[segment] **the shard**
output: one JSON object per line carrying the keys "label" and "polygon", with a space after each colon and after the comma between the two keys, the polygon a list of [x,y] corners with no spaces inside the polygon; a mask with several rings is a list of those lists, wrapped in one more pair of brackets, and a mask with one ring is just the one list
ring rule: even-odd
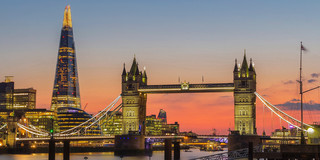
{"label": "the shard", "polygon": [[63,107],[73,107],[81,109],[79,86],[76,57],[75,46],[73,36],[71,13],[69,4],[65,9],[64,13],[63,26],[61,32],[60,43],[57,62],[53,92],[51,106],[51,111],[57,111],[58,108]]}

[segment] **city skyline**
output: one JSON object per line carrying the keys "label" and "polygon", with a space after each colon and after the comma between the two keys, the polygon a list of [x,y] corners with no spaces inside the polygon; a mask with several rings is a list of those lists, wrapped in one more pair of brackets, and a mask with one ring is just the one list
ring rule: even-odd
{"label": "city skyline", "polygon": [[[258,86],[257,91],[262,95],[266,95],[269,101],[275,104],[282,104],[286,107],[294,104],[298,98],[296,80],[298,76],[299,41],[303,41],[309,52],[304,55],[304,67],[305,89],[311,88],[317,84],[319,74],[317,60],[319,38],[316,37],[320,30],[315,30],[319,24],[311,15],[316,7],[309,4],[300,3],[288,5],[288,9],[280,8],[287,4],[283,2],[276,3],[279,7],[274,7],[271,2],[253,3],[245,13],[241,12],[241,7],[230,4],[234,14],[226,12],[231,10],[225,8],[223,17],[216,17],[213,8],[220,6],[225,6],[227,2],[221,2],[217,3],[206,1],[207,5],[188,2],[183,3],[179,11],[174,11],[180,4],[166,1],[158,5],[147,3],[142,4],[136,3],[131,8],[132,2],[120,3],[110,3],[111,6],[124,6],[121,11],[111,10],[106,13],[97,3],[86,6],[82,3],[69,3],[73,9],[73,21],[77,27],[75,32],[81,90],[82,104],[88,103],[87,113],[96,113],[121,93],[121,82],[122,64],[126,63],[130,67],[134,53],[141,67],[146,66],[149,84],[177,84],[179,80],[193,83],[210,82],[232,82],[232,74],[235,58],[242,62],[243,51],[246,47],[248,57],[253,58],[256,65]],[[50,108],[53,75],[59,38],[57,32],[61,28],[62,10],[66,3],[50,2],[24,6],[16,5],[12,8],[9,2],[3,3],[3,13],[5,7],[12,9],[32,12],[23,16],[19,16],[13,11],[16,21],[8,20],[9,14],[4,15],[6,22],[2,30],[12,27],[18,32],[4,33],[6,41],[2,38],[0,44],[5,62],[1,64],[1,68],[7,68],[0,72],[2,76],[13,75],[17,86],[22,88],[32,86],[38,91],[37,100],[37,108]],[[192,130],[201,133],[209,133],[212,128],[216,128],[226,134],[228,128],[233,128],[233,93],[202,93],[200,94],[149,95],[147,106],[147,115],[154,114],[163,109],[167,111],[168,122],[179,121],[182,131]],[[36,23],[24,21],[23,17],[34,16],[40,12],[44,12],[42,7],[51,3],[54,8],[48,9],[48,18],[43,15],[35,16],[46,21]],[[319,94],[316,90],[305,98],[307,102],[314,101],[310,105],[311,114],[317,114]],[[257,123],[258,133],[262,132],[263,125],[262,112],[262,103],[257,103]],[[310,7],[303,15],[294,14],[289,10],[298,7]],[[144,19],[149,11],[156,19]],[[261,14],[270,8],[275,12],[268,15]],[[255,15],[250,15],[252,11],[257,11],[259,7],[264,10]],[[16,49],[10,45],[13,41],[20,45]],[[207,22],[211,16],[218,19],[217,23],[213,20]],[[232,22],[238,24],[239,28],[229,26]],[[93,12],[84,14],[81,9],[86,9]],[[114,12],[115,16],[107,16],[105,20],[100,20],[107,15]],[[198,12],[189,12],[191,8],[196,8]],[[292,112],[293,116],[298,117],[299,112]],[[119,13],[129,8],[131,10],[123,13]],[[18,27],[13,23],[17,23],[24,26]],[[261,31],[252,26],[261,27]],[[126,16],[131,11],[135,14]],[[39,33],[41,37],[33,38]],[[31,45],[36,42],[42,45]],[[243,21],[248,25],[240,25]],[[150,8],[143,8],[146,4]],[[233,17],[237,13],[238,19]],[[181,110],[185,114],[180,116]],[[271,132],[271,126],[267,129]],[[164,9],[170,10],[165,13]],[[285,22],[280,21],[286,18]],[[310,22],[305,24],[301,22]],[[111,7],[103,3],[107,7]]]}

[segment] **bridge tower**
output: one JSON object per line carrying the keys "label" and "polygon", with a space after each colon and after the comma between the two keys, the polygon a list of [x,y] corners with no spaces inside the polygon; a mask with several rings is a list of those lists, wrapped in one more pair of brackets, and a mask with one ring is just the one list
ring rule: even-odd
{"label": "bridge tower", "polygon": [[141,135],[145,135],[145,124],[144,126],[146,115],[146,108],[147,94],[145,93],[138,92],[139,87],[142,86],[147,85],[147,77],[145,69],[143,72],[139,71],[138,62],[137,64],[136,59],[134,56],[133,62],[131,68],[129,72],[126,72],[126,69],[124,65],[122,76],[122,108],[123,116],[122,133],[125,134],[134,133],[138,133]]}
{"label": "bridge tower", "polygon": [[235,86],[234,93],[234,120],[235,130],[239,131],[241,135],[256,134],[256,97],[254,93],[256,90],[256,75],[253,63],[252,64],[252,59],[250,59],[250,65],[249,67],[247,61],[246,57],[246,53],[244,53],[244,56],[242,64],[238,66],[237,60],[235,61],[234,74],[234,88]]}
{"label": "bridge tower", "polygon": [[17,117],[13,116],[11,116],[11,115],[7,117],[7,130],[6,143],[8,147],[8,148],[12,149],[16,148],[16,144],[17,128]]}

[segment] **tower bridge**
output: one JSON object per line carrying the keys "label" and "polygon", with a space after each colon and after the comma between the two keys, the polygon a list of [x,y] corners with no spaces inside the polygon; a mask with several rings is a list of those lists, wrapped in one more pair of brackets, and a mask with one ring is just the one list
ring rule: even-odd
{"label": "tower bridge", "polygon": [[[211,83],[191,84],[186,82],[178,84],[149,85],[146,70],[140,71],[135,56],[134,58],[129,73],[124,66],[122,74],[122,82],[121,96],[117,97],[110,105],[94,116],[82,123],[71,128],[69,124],[65,123],[65,129],[60,124],[60,133],[53,133],[54,124],[49,132],[33,126],[27,123],[19,123],[17,117],[9,115],[6,123],[0,122],[0,130],[6,129],[6,138],[10,147],[16,147],[16,142],[39,141],[49,141],[49,157],[54,154],[55,141],[65,141],[65,150],[68,150],[70,146],[70,141],[114,139],[117,144],[117,138],[120,149],[125,149],[129,148],[136,149],[144,149],[145,139],[181,139],[185,136],[145,136],[145,130],[147,94],[187,93],[224,92],[233,92],[234,96],[234,130],[239,131],[240,135],[256,136],[256,97],[274,113],[286,122],[303,131],[308,127],[312,128],[312,126],[304,123],[285,113],[270,103],[256,92],[256,74],[254,66],[251,59],[249,65],[246,56],[245,52],[241,66],[236,59],[233,72],[233,82],[225,83]],[[65,8],[63,26],[61,32],[59,51],[57,62],[54,85],[51,104],[51,110],[55,112],[66,107],[81,109],[79,86],[75,48],[73,34],[70,5]],[[102,118],[108,120],[122,108],[122,137],[112,136],[87,136],[86,133],[98,130],[99,134],[101,130],[97,129]],[[227,136],[200,135],[196,138],[215,139],[221,142],[228,142]],[[17,138],[18,129],[25,131],[23,137]],[[282,140],[284,137],[269,137],[273,140]],[[299,140],[299,137],[289,137],[285,140]],[[114,108],[120,98],[122,98],[122,103]],[[113,108],[113,111],[109,116],[108,112]],[[171,147],[171,142],[166,144]],[[301,44],[301,55],[303,47]],[[303,85],[301,79],[299,84]],[[134,138],[127,138],[132,135]],[[95,126],[96,130],[92,130]]]}
{"label": "tower bridge", "polygon": [[122,130],[124,135],[128,134],[130,132],[137,132],[144,136],[145,132],[145,126],[144,126],[146,115],[146,110],[147,94],[185,93],[193,93],[216,92],[234,92],[234,129],[239,131],[241,134],[256,135],[256,98],[255,94],[256,88],[256,74],[251,58],[249,66],[246,57],[246,53],[244,53],[244,57],[241,66],[235,60],[235,64],[233,72],[233,83],[217,83],[191,84],[186,82],[179,84],[147,85],[147,81],[148,77],[147,76],[146,70],[140,71],[135,56],[134,58],[129,72],[127,72],[125,66],[124,66],[122,74],[122,100],[123,122]]}

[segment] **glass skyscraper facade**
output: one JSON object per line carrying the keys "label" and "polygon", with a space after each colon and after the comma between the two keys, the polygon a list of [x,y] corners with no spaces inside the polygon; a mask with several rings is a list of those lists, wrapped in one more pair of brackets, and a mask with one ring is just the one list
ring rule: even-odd
{"label": "glass skyscraper facade", "polygon": [[13,109],[35,109],[36,103],[36,90],[32,88],[29,88],[25,89],[14,89],[14,104]]}
{"label": "glass skyscraper facade", "polygon": [[13,99],[14,89],[14,83],[11,76],[9,76],[5,78],[5,82],[1,82],[0,85],[0,109],[13,109],[13,105],[14,97]]}
{"label": "glass skyscraper facade", "polygon": [[[58,124],[60,128],[61,133],[62,132],[80,125],[81,124],[92,118],[92,116],[84,111],[80,109],[71,107],[61,107],[57,109]],[[101,130],[98,124],[94,124],[94,125],[86,130],[84,129],[86,125],[84,125],[82,126],[83,130],[82,134],[87,135],[101,135]],[[91,122],[88,124],[91,125]]]}
{"label": "glass skyscraper facade", "polygon": [[65,9],[64,14],[63,25],[61,33],[59,50],[58,55],[53,91],[51,107],[51,110],[56,112],[58,108],[63,107],[68,107],[81,108],[81,107],[78,76],[76,58],[75,46],[73,37],[73,33],[70,6],[68,5]]}
{"label": "glass skyscraper facade", "polygon": [[122,121],[123,117],[122,116],[122,112],[117,111],[112,117],[112,111],[109,111],[107,114],[107,116],[101,120],[101,124],[100,125],[104,135],[121,135],[122,133]]}

